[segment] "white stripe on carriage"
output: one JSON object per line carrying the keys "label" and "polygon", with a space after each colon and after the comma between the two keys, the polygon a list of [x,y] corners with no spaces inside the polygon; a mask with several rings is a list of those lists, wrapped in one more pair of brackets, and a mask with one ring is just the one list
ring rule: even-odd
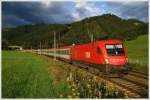
{"label": "white stripe on carriage", "polygon": [[[66,50],[70,50],[70,48],[60,49],[55,48],[58,49],[56,51],[60,51],[63,50],[61,51]],[[54,51],[56,50],[51,49],[53,50],[41,50],[42,51]],[[38,50],[40,51],[40,49]]]}
{"label": "white stripe on carriage", "polygon": [[[56,54],[43,52],[41,54],[53,56],[56,55],[54,56],[64,58],[69,60],[70,59],[70,55],[68,55]],[[38,54],[40,54],[39,52]]]}

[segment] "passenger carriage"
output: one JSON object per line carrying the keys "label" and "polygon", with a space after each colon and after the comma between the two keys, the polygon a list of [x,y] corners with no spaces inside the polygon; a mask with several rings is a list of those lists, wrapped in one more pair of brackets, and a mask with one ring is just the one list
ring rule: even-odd
{"label": "passenger carriage", "polygon": [[128,64],[128,60],[127,56],[126,49],[124,46],[123,42],[118,40],[101,40],[103,41],[94,42],[86,44],[76,45],[72,46],[68,46],[60,48],[52,49],[46,49],[38,50],[38,53],[50,56],[54,56],[57,58],[62,59],[71,63],[75,63],[82,64],[86,65],[92,68],[95,68],[102,72],[109,73],[114,73],[117,71],[119,71],[121,73],[127,73],[130,68],[129,67],[127,64]]}

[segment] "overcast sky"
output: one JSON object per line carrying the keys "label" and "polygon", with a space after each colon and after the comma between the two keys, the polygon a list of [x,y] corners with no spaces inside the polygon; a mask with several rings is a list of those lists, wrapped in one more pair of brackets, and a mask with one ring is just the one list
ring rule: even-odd
{"label": "overcast sky", "polygon": [[44,1],[42,2],[2,2],[2,27],[12,27],[22,25],[30,24],[45,23],[49,24],[50,23],[61,23],[59,24],[67,23],[71,23],[77,21],[78,21],[87,17],[100,15],[108,13],[111,13],[116,15],[125,19],[131,18],[135,18],[143,21],[148,22],[148,2],[144,1],[128,2],[123,1],[119,2],[106,1],[100,2],[66,2],[68,1],[58,2],[54,1],[52,2]]}

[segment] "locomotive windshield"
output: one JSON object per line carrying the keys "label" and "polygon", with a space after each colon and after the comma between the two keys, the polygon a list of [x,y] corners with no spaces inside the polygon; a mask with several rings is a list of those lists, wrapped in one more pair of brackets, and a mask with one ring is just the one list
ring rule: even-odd
{"label": "locomotive windshield", "polygon": [[110,44],[106,45],[107,54],[110,56],[119,56],[124,55],[124,49],[122,44]]}

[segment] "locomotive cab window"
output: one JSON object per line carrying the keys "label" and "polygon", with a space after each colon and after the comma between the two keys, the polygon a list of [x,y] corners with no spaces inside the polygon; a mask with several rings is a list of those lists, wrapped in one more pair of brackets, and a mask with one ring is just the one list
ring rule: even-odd
{"label": "locomotive cab window", "polygon": [[110,56],[119,56],[124,55],[124,49],[122,44],[110,44],[106,45],[107,54]]}

